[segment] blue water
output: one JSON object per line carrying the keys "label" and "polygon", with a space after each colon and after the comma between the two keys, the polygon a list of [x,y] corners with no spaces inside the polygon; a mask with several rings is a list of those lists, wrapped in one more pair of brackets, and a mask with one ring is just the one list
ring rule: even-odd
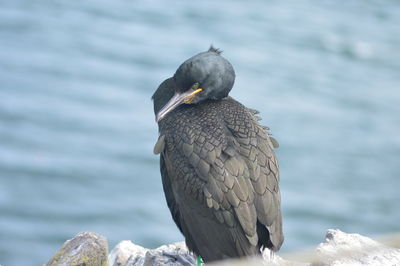
{"label": "blue water", "polygon": [[158,157],[151,153],[158,134],[150,97],[161,81],[172,75],[179,64],[189,57],[208,48],[211,43],[222,49],[235,68],[237,75],[236,83],[231,95],[246,105],[259,110],[264,120],[281,145],[277,152],[281,167],[281,185],[285,240],[282,251],[292,251],[315,245],[323,240],[325,229],[332,228],[374,236],[400,230],[400,90],[400,1],[360,1],[260,1],[139,1],[1,0],[0,5],[0,265],[40,265],[46,262],[65,240],[84,230],[95,231],[107,237],[111,248],[121,240],[129,239],[138,244],[151,248],[183,239],[173,223],[164,200],[158,166]]}

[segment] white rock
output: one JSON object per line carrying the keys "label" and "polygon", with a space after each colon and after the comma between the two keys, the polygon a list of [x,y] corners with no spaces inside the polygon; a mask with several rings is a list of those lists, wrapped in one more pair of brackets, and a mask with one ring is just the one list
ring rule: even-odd
{"label": "white rock", "polygon": [[136,259],[138,264],[136,265],[140,265],[144,264],[139,264],[144,260],[145,254],[148,250],[140,246],[134,244],[130,241],[126,240],[122,241],[110,252],[109,257],[109,264],[113,266],[122,265],[127,265],[128,260],[132,259]]}
{"label": "white rock", "polygon": [[356,234],[347,234],[339,230],[333,230],[331,229],[327,231],[325,242],[320,244],[317,248],[317,256],[321,262],[327,265],[389,265],[400,265],[400,249],[389,247],[384,245],[369,238]]}
{"label": "white rock", "polygon": [[112,250],[109,256],[109,265],[112,266],[159,266],[163,265],[184,266],[195,265],[195,257],[188,250],[184,242],[175,243],[161,246],[159,248],[151,250],[134,244],[130,241],[122,241]]}
{"label": "white rock", "polygon": [[[301,262],[300,257],[291,256],[290,260],[286,260],[276,254],[271,255],[270,250],[264,250],[262,258],[250,258],[246,260],[235,260],[223,261],[212,265],[313,265],[330,265],[334,266],[343,265],[400,265],[400,249],[389,247],[375,241],[369,238],[356,234],[347,234],[339,230],[333,230],[331,229],[326,232],[325,241],[318,246],[315,251],[308,254],[309,261]],[[136,245],[129,241],[123,241],[116,246],[111,252],[109,256],[109,262],[110,266],[129,266],[168,265],[181,266],[195,265],[195,258],[188,250],[184,242],[165,245],[153,250],[147,249]],[[287,256],[281,255],[285,258]]]}

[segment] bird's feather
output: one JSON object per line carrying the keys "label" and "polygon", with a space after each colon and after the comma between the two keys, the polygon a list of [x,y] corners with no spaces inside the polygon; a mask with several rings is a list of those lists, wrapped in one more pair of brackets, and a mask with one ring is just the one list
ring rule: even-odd
{"label": "bird's feather", "polygon": [[222,100],[205,102],[201,105],[181,106],[160,122],[160,132],[165,138],[161,159],[162,178],[167,201],[175,222],[185,236],[188,247],[196,253],[201,255],[206,262],[223,258],[257,254],[261,246],[275,250],[279,249],[283,241],[281,213],[280,209],[279,178],[278,166],[273,149],[274,144],[258,121],[253,112],[229,97]]}

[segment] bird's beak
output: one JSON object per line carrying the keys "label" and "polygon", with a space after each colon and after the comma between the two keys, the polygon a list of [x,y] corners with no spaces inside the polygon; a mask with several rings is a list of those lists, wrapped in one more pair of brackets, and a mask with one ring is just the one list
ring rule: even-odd
{"label": "bird's beak", "polygon": [[197,88],[199,89],[191,89],[185,92],[181,93],[176,92],[173,96],[157,114],[156,117],[156,121],[157,123],[161,120],[170,112],[180,105],[183,104],[187,104],[191,103],[197,94],[203,90],[202,88]]}

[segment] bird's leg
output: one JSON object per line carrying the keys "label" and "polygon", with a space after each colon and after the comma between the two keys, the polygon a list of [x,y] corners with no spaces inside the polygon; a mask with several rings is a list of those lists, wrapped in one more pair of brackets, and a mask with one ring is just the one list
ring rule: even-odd
{"label": "bird's leg", "polygon": [[262,254],[263,259],[266,260],[270,261],[272,262],[275,258],[275,252],[272,250],[268,248],[264,248],[266,249],[260,249],[260,250]]}

